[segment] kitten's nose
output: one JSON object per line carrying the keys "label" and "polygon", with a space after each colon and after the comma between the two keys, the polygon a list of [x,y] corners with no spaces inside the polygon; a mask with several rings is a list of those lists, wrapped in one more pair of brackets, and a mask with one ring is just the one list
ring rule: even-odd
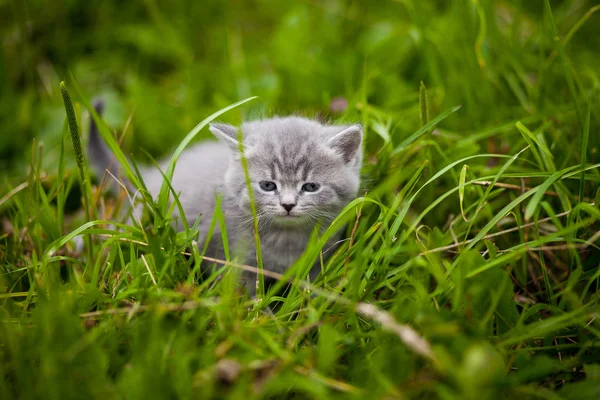
{"label": "kitten's nose", "polygon": [[296,204],[292,204],[282,203],[281,205],[288,213],[292,210],[295,205]]}

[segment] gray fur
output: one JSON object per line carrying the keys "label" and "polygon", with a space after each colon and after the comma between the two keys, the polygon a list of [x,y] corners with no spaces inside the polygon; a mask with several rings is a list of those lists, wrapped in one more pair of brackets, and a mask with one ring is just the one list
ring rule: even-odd
{"label": "gray fur", "polygon": [[[97,125],[93,121],[93,120],[90,114],[90,134],[87,149],[89,158],[95,174],[99,177],[104,176],[106,170],[115,167],[116,165],[113,161],[113,156],[110,152],[100,136]],[[104,103],[100,100],[95,100],[93,106],[98,115],[101,115],[104,109]]]}
{"label": "gray fur", "polygon": [[[240,128],[259,220],[259,230],[264,265],[267,270],[283,273],[304,251],[314,227],[319,224],[325,229],[345,205],[357,196],[359,185],[359,172],[362,160],[362,130],[360,125],[344,126],[327,126],[312,120],[296,117],[285,117],[244,123]],[[220,141],[200,143],[186,150],[178,161],[172,183],[182,205],[189,225],[201,214],[199,244],[203,244],[212,219],[216,195],[222,196],[222,203],[230,245],[245,264],[257,265],[252,232],[253,224],[249,198],[239,152],[238,129],[230,125],[212,124],[209,129]],[[153,196],[158,196],[162,182],[162,175],[155,168],[142,171],[145,183]],[[221,236],[217,233],[212,237],[208,255],[222,258],[224,255],[219,244]],[[316,182],[321,186],[315,193],[301,190],[303,183]],[[260,188],[260,181],[276,182],[277,190],[268,192]],[[245,274],[246,287],[252,294],[254,290],[254,276]],[[289,214],[281,204],[294,205]],[[319,272],[317,267],[313,267],[312,277]],[[339,236],[332,238],[330,245],[339,240]],[[166,161],[161,167],[166,168]]]}

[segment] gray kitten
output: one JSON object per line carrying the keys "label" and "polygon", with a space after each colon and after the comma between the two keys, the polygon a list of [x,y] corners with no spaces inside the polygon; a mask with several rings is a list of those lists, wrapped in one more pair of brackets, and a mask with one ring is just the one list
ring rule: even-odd
{"label": "gray kitten", "polygon": [[[284,273],[304,251],[316,225],[324,231],[346,204],[356,197],[359,187],[362,156],[362,129],[360,125],[342,126],[328,126],[312,120],[298,117],[286,117],[247,122],[240,126],[259,223],[259,231],[264,269]],[[171,185],[178,194],[189,226],[201,215],[199,244],[203,246],[213,215],[217,195],[222,196],[221,206],[224,213],[229,244],[242,263],[256,266],[256,253],[253,237],[253,220],[247,186],[239,152],[238,129],[229,125],[213,123],[209,130],[220,140],[216,142],[203,142],[184,151],[177,163]],[[89,155],[98,176],[102,176],[107,167],[118,164],[98,134],[96,126],[92,121],[88,149]],[[148,168],[141,171],[145,184],[153,197],[157,197],[164,178],[158,170]],[[206,255],[224,259],[218,224]],[[254,293],[255,274],[243,273],[242,277],[249,292]],[[327,247],[334,246],[340,238],[339,231],[330,241]],[[315,265],[310,272],[313,278],[319,273],[319,267]],[[164,161],[160,166],[164,172],[168,161]],[[101,113],[102,103],[97,103],[96,108]],[[182,218],[176,210],[175,217]]]}

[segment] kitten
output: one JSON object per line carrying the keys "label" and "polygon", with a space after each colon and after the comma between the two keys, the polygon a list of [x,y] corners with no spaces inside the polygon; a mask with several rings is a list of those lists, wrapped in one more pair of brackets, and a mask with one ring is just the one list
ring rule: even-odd
{"label": "kitten", "polygon": [[[326,229],[343,207],[356,197],[359,188],[362,157],[362,129],[360,125],[342,126],[331,126],[300,117],[284,117],[243,123],[240,128],[259,222],[259,232],[264,268],[279,273],[285,272],[304,251],[315,226],[320,225],[322,230]],[[253,222],[249,197],[239,151],[238,127],[213,122],[209,129],[220,141],[199,143],[183,152],[177,163],[172,181],[190,227],[201,213],[199,227],[200,235],[198,243],[202,246],[210,226],[217,195],[222,196],[221,206],[225,217],[228,240],[231,248],[242,252],[240,262],[256,266],[256,253],[253,237]],[[88,148],[90,158],[98,176],[102,176],[106,168],[117,166],[117,162],[99,136],[96,126],[92,120]],[[163,179],[159,170],[147,168],[141,171],[144,182],[153,197],[158,195]],[[224,259],[218,224],[206,256]],[[242,278],[248,291],[254,295],[255,274],[243,273]],[[334,246],[340,239],[339,231],[326,247]],[[312,279],[318,274],[319,268],[316,264],[311,271]],[[96,103],[96,110],[102,112],[102,103]],[[168,161],[164,161],[160,166],[164,172]],[[182,218],[176,207],[175,218]]]}

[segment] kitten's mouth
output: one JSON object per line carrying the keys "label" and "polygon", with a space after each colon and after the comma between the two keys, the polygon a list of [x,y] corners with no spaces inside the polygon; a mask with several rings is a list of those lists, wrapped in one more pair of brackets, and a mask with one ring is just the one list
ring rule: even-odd
{"label": "kitten's mouth", "polygon": [[274,217],[275,220],[278,224],[291,226],[304,224],[306,222],[306,218],[302,215],[292,214],[279,214]]}

